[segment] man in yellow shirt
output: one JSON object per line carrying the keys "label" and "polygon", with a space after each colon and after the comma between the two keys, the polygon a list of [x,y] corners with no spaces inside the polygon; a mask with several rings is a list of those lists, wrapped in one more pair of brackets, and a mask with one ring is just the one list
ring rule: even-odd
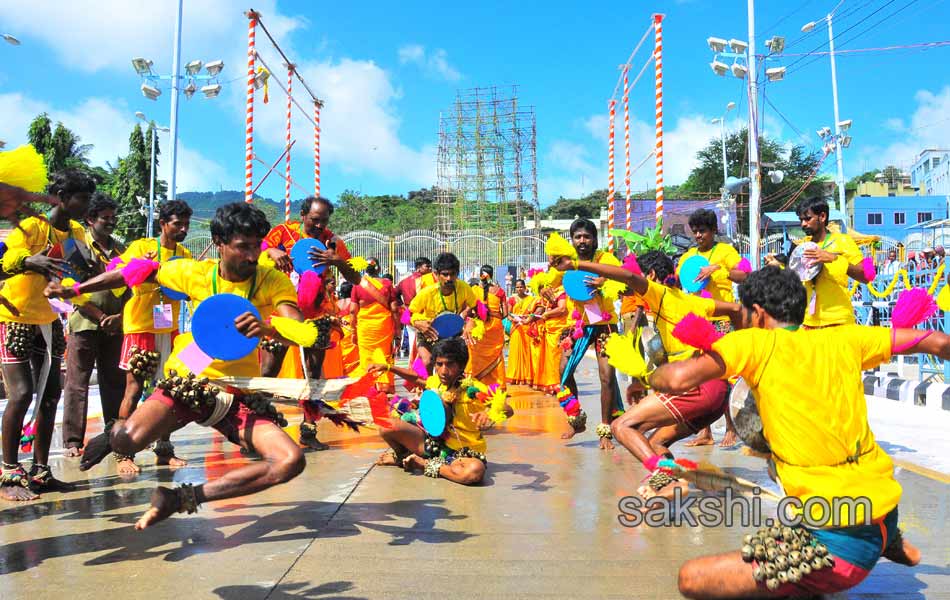
{"label": "man in yellow shirt", "polygon": [[[216,429],[230,441],[249,451],[256,451],[264,459],[235,469],[223,477],[195,486],[185,484],[174,490],[158,487],[152,495],[152,506],[136,523],[136,529],[143,529],[177,512],[195,512],[200,503],[251,494],[294,479],[305,467],[303,451],[279,426],[272,414],[245,404],[245,396],[237,395],[228,407],[220,396],[212,403],[203,402],[196,408],[159,387],[126,421],[117,423],[109,435],[90,440],[85,456],[95,453],[100,461],[110,444],[118,452],[131,455],[169,431],[194,421]],[[275,269],[258,264],[262,240],[270,228],[265,216],[258,208],[241,202],[219,207],[211,224],[212,239],[219,252],[220,261],[196,261],[189,259],[161,263],[147,280],[186,293],[196,304],[217,293],[229,293],[244,296],[261,312],[261,319],[248,312],[234,319],[235,328],[246,337],[280,337],[265,321],[273,314],[302,322],[303,318],[296,304],[296,293],[288,278]],[[195,377],[215,379],[224,376],[251,377],[260,376],[260,367],[256,351],[243,358],[230,361],[215,360]],[[69,298],[77,294],[120,287],[125,284],[121,272],[112,271],[95,278],[73,289],[51,284],[47,289],[48,295]],[[177,337],[173,353],[166,365],[166,376],[173,369],[181,376],[188,375],[189,369],[179,355],[194,340],[188,332]]]}
{"label": "man in yellow shirt", "polygon": [[806,236],[802,242],[813,242],[818,245],[818,249],[806,250],[803,255],[806,259],[822,263],[822,268],[816,278],[805,283],[808,302],[803,324],[805,328],[818,328],[855,323],[854,311],[848,291],[848,278],[854,279],[861,283],[867,283],[862,264],[862,254],[850,236],[840,233],[832,233],[827,229],[829,209],[826,201],[820,198],[805,199],[798,207],[797,212]]}
{"label": "man in yellow shirt", "polygon": [[[433,265],[433,270],[438,284],[427,287],[418,292],[409,305],[411,326],[415,327],[421,337],[418,340],[418,354],[425,364],[431,367],[432,356],[431,351],[432,345],[440,336],[432,326],[432,320],[443,314],[455,314],[465,318],[469,317],[476,307],[477,299],[473,289],[466,283],[458,279],[460,268],[460,262],[454,254],[446,252],[438,255]],[[475,323],[469,319],[466,323],[461,335],[470,348],[473,344],[470,332]]]}
{"label": "man in yellow shirt", "polygon": [[[39,496],[34,492],[71,490],[73,486],[53,478],[48,462],[49,451],[61,389],[61,362],[66,348],[62,323],[42,294],[48,280],[61,279],[70,265],[62,259],[64,242],[82,242],[86,235],[79,220],[85,215],[95,183],[87,174],[71,169],[54,174],[49,185],[49,194],[57,197],[60,203],[51,210],[48,217],[30,217],[21,221],[5,240],[7,247],[2,263],[5,274],[12,275],[5,283],[2,292],[5,301],[0,304],[0,359],[8,400],[3,416],[2,437],[2,474],[0,478],[0,497],[13,501],[32,500]],[[33,463],[29,475],[19,462],[20,439],[25,418],[35,393],[37,398]]]}
{"label": "man in yellow shirt", "polygon": [[[156,373],[161,373],[163,365],[170,355],[173,341],[178,332],[178,324],[181,302],[167,297],[156,283],[146,283],[134,288],[123,312],[123,340],[119,368],[126,371],[126,389],[119,412],[119,419],[124,420],[134,411],[144,391],[146,381],[153,381],[156,375],[149,373],[135,373],[129,364],[135,350],[160,353]],[[132,259],[146,258],[163,263],[192,257],[190,251],[181,244],[187,236],[192,210],[184,201],[172,200],[162,204],[159,210],[160,237],[156,238],[146,237],[132,242],[122,256],[122,262],[128,264]],[[155,445],[156,465],[182,466],[188,463],[175,456],[170,439],[166,435]],[[134,474],[140,471],[132,456],[115,455],[116,467],[119,474]],[[81,469],[89,468],[85,459],[81,463]]]}
{"label": "man in yellow shirt", "polygon": [[[920,551],[901,538],[897,525],[901,486],[894,478],[892,461],[875,440],[869,426],[861,373],[889,360],[893,353],[929,353],[950,360],[950,337],[941,333],[851,325],[828,330],[797,330],[806,313],[806,291],[794,274],[772,266],[751,274],[739,289],[744,325],[749,328],[729,334],[714,343],[710,352],[659,367],[649,379],[652,386],[667,393],[676,393],[703,383],[736,375],[742,376],[751,388],[762,422],[762,433],[769,444],[779,479],[786,495],[798,500],[798,512],[809,503],[820,502],[819,510],[803,514],[807,531],[829,550],[834,564],[787,580],[764,580],[756,562],[748,563],[736,552],[694,559],[684,564],[679,573],[680,592],[690,598],[749,597],[772,591],[776,596],[831,594],[853,587],[866,577],[881,556],[908,566],[919,563]],[[842,499],[864,500],[868,503],[841,504]]]}
{"label": "man in yellow shirt", "polygon": [[[697,245],[687,250],[682,256],[677,266],[676,273],[679,277],[685,261],[694,256],[700,256],[708,260],[709,265],[701,269],[696,281],[709,280],[705,290],[712,299],[723,302],[731,303],[735,302],[732,284],[744,281],[748,274],[745,270],[737,268],[741,261],[739,254],[732,245],[715,241],[718,234],[718,219],[715,212],[708,209],[698,209],[690,215],[688,223]],[[737,434],[729,412],[725,410],[726,432],[721,443],[721,447],[731,447],[737,443]],[[684,445],[690,446],[711,445],[713,441],[710,427],[707,426],[691,441]],[[719,317],[711,320],[721,333],[727,333],[731,330],[729,318]]]}
{"label": "man in yellow shirt", "polygon": [[[611,434],[636,458],[646,464],[655,456],[673,457],[668,449],[673,443],[695,433],[721,417],[727,406],[727,387],[724,381],[710,381],[675,394],[650,394],[611,423]],[[738,315],[739,305],[690,295],[676,288],[668,287],[662,284],[673,272],[673,260],[660,251],[649,251],[637,259],[644,275],[638,275],[621,267],[580,261],[576,267],[627,284],[628,290],[642,297],[655,317],[654,326],[661,339],[669,361],[683,360],[693,355],[694,349],[680,342],[672,333],[674,327],[689,313],[706,318]],[[684,484],[660,485],[653,466],[647,469],[652,472],[648,483],[637,491],[645,498],[660,493],[669,497],[676,488]],[[569,268],[570,262],[563,259],[556,265],[562,269]],[[654,431],[650,438],[646,438],[646,432]]]}

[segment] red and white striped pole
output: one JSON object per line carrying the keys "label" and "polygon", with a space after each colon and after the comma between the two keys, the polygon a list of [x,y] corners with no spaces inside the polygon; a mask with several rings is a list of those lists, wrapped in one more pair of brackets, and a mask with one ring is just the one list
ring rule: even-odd
{"label": "red and white striped pole", "polygon": [[[615,107],[616,101],[612,98],[609,103],[609,124],[608,147],[608,231],[614,228],[614,213],[615,181],[614,176],[615,172],[614,159],[615,131]],[[608,250],[612,252],[614,249],[614,237],[608,233]]]}
{"label": "red and white striped pole", "polygon": [[662,91],[662,26],[663,14],[654,14],[655,44],[654,56],[656,85],[655,106],[656,130],[655,160],[656,168],[656,219],[658,224],[663,217],[664,184],[663,171],[663,114]]}
{"label": "red and white striped pole", "polygon": [[628,77],[629,67],[625,67],[623,74],[623,89],[625,152],[625,216],[625,229],[631,230],[631,175],[629,109],[629,81]]}
{"label": "red and white striped pole", "polygon": [[319,100],[314,100],[314,184],[314,195],[320,197],[320,111],[324,103]]}
{"label": "red and white striped pole", "polygon": [[294,70],[294,65],[288,63],[287,80],[287,102],[286,125],[286,146],[285,169],[285,223],[290,221],[291,213],[291,165],[290,158],[292,126],[292,89]]}
{"label": "red and white striped pole", "polygon": [[253,124],[255,68],[256,58],[255,38],[258,13],[252,10],[246,13],[249,19],[248,42],[247,92],[246,109],[246,144],[245,181],[245,201],[250,204],[253,200],[253,162],[254,158],[253,145]]}

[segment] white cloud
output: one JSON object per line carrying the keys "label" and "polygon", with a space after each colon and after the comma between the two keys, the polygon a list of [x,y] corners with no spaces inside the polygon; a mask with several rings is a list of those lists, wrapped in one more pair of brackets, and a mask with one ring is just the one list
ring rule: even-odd
{"label": "white cloud", "polygon": [[429,75],[449,81],[459,81],[462,77],[461,73],[448,62],[447,52],[443,49],[437,49],[427,55],[424,46],[416,44],[409,44],[399,48],[398,53],[400,64],[417,64]]}
{"label": "white cloud", "polygon": [[[950,86],[945,86],[939,91],[919,90],[914,97],[916,106],[909,118],[891,117],[883,122],[884,127],[894,132],[891,143],[885,146],[862,146],[857,159],[862,164],[866,163],[869,168],[883,168],[888,165],[894,165],[908,171],[917,155],[926,148],[947,148],[950,144]],[[855,140],[859,134],[855,133]]]}
{"label": "white cloud", "polygon": [[[56,106],[27,97],[20,93],[0,94],[0,114],[5,115],[0,124],[0,139],[5,140],[10,148],[26,143],[29,124],[34,117],[43,112],[48,113],[53,123],[61,122],[81,138],[81,143],[94,145],[88,155],[92,166],[105,166],[106,161],[117,167],[116,158],[128,154],[128,138],[136,123],[131,111],[123,102],[100,98],[88,98],[71,107]],[[218,163],[179,143],[177,190],[183,191],[213,189],[228,182],[225,169]],[[167,142],[160,160],[159,176],[167,181],[170,175]]]}

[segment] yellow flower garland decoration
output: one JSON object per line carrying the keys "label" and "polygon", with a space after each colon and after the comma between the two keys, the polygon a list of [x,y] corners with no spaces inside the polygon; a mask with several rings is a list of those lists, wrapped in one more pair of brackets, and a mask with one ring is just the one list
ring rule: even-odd
{"label": "yellow flower garland decoration", "polygon": [[[909,273],[904,269],[900,269],[895,275],[891,282],[881,291],[876,290],[871,283],[867,283],[867,288],[871,295],[877,298],[882,299],[891,296],[899,280],[903,279],[904,289],[910,289],[913,287],[910,282]],[[945,264],[941,264],[936,273],[930,286],[927,291],[929,295],[933,295],[936,291],[942,279],[945,268]],[[849,290],[850,296],[854,296],[858,288],[858,283],[854,282]]]}

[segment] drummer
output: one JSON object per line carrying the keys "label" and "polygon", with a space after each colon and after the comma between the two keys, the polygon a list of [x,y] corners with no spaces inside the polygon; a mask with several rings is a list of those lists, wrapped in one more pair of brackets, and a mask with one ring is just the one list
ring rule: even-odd
{"label": "drummer", "polygon": [[[418,345],[418,357],[431,369],[432,362],[432,344],[441,337],[433,324],[435,319],[444,315],[456,315],[464,319],[472,315],[477,304],[477,298],[471,286],[458,279],[460,268],[460,261],[453,253],[445,252],[438,255],[433,265],[433,271],[437,280],[437,285],[432,285],[419,291],[409,305],[411,324],[420,334]],[[469,346],[474,344],[470,332],[475,323],[469,318],[461,328],[453,334],[462,336]]]}
{"label": "drummer", "polygon": [[[730,303],[735,302],[733,291],[733,283],[741,283],[748,275],[746,270],[738,268],[742,260],[735,248],[730,244],[715,241],[718,234],[718,219],[714,211],[707,209],[698,209],[689,216],[688,224],[697,245],[683,254],[677,266],[676,273],[679,278],[685,261],[696,256],[704,258],[709,264],[700,270],[696,280],[709,282],[703,287],[714,300]],[[736,432],[730,414],[726,410],[726,432],[720,445],[724,447],[734,446],[737,442]],[[689,446],[711,445],[713,441],[710,427],[705,427],[696,438],[685,444]],[[722,334],[731,331],[730,320],[725,317],[716,317],[711,321]]]}
{"label": "drummer", "polygon": [[817,197],[803,200],[796,210],[806,236],[801,243],[811,242],[818,247],[804,250],[803,259],[820,263],[822,267],[815,278],[804,282],[808,301],[803,325],[806,329],[830,327],[855,323],[854,311],[848,290],[848,278],[853,279],[861,283],[868,283],[862,264],[862,254],[850,236],[829,231],[828,226],[829,207],[826,201]]}
{"label": "drummer", "polygon": [[[223,415],[205,405],[199,413],[159,387],[127,420],[113,427],[110,435],[99,436],[88,442],[84,456],[94,464],[103,458],[111,447],[122,454],[133,454],[170,431],[193,421],[208,423],[235,444],[261,455],[262,461],[244,464],[221,477],[200,485],[185,484],[176,489],[156,488],[151,499],[152,506],[136,523],[136,529],[143,529],[179,512],[194,513],[200,503],[251,494],[291,480],[303,470],[305,461],[302,449],[267,415],[258,414],[236,399]],[[262,240],[270,228],[263,211],[241,201],[219,207],[209,228],[220,257],[220,261],[186,259],[161,263],[146,281],[182,291],[198,303],[219,292],[234,294],[247,298],[261,314],[260,319],[248,311],[234,319],[234,328],[246,337],[269,337],[281,339],[265,321],[272,314],[303,322],[303,317],[297,307],[297,295],[289,279],[274,269],[258,264]],[[123,287],[126,283],[121,271],[112,271],[67,289],[58,284],[50,284],[45,291],[49,297],[72,298],[79,294]],[[252,377],[261,375],[256,353],[252,352],[239,360],[215,360],[198,375],[215,379],[227,376]],[[193,353],[191,333],[178,336],[166,369],[175,369],[180,376],[188,373],[186,350]]]}
{"label": "drummer", "polygon": [[[471,398],[466,392],[469,386],[463,377],[468,358],[468,348],[460,338],[436,340],[431,349],[435,374],[426,379],[411,370],[387,365],[371,365],[370,370],[377,373],[391,372],[419,386],[438,393],[451,417],[444,438],[435,439],[420,426],[396,419],[393,427],[381,429],[381,437],[391,448],[380,456],[376,464],[387,466],[401,466],[408,471],[421,470],[427,477],[442,478],[465,485],[476,485],[484,479],[487,463],[487,444],[482,432],[493,427],[495,423],[488,415],[487,406],[476,398]],[[513,409],[505,403],[504,411],[507,418],[513,415]]]}
{"label": "drummer", "polygon": [[[727,387],[724,381],[711,381],[674,395],[652,393],[612,422],[610,428],[612,435],[632,454],[646,466],[664,456],[672,457],[669,448],[674,442],[694,434],[722,416],[727,404]],[[635,274],[621,267],[586,261],[580,261],[573,267],[569,258],[559,258],[551,265],[560,270],[574,268],[586,271],[627,284],[627,289],[642,297],[655,317],[655,326],[670,361],[683,360],[691,356],[694,350],[672,336],[673,327],[686,315],[690,313],[707,318],[719,316],[737,317],[740,305],[690,295],[679,289],[662,285],[673,272],[673,260],[661,251],[650,251],[637,258],[644,275]],[[645,499],[659,494],[670,498],[677,487],[685,488],[685,482],[664,481],[654,465],[650,465],[647,482],[637,491]],[[651,431],[652,435],[648,439],[646,433]]]}
{"label": "drummer", "polygon": [[[710,352],[659,367],[649,379],[652,386],[670,395],[733,375],[741,375],[751,388],[784,492],[806,506],[822,499],[826,509],[815,511],[806,522],[811,535],[828,548],[835,565],[802,576],[797,583],[755,581],[754,564],[744,563],[739,551],[690,560],[679,570],[679,591],[689,598],[762,597],[770,590],[775,596],[833,594],[861,583],[882,556],[910,567],[920,562],[920,551],[902,538],[897,527],[901,487],[894,477],[894,464],[877,442],[869,426],[861,372],[889,360],[892,354],[928,353],[950,360],[950,337],[942,333],[850,325],[827,331],[795,331],[806,313],[806,293],[797,276],[773,266],[753,273],[739,288],[744,325],[752,327],[731,333],[714,343]],[[842,499],[868,499],[864,510],[852,511],[853,505],[837,514],[827,508]]]}

